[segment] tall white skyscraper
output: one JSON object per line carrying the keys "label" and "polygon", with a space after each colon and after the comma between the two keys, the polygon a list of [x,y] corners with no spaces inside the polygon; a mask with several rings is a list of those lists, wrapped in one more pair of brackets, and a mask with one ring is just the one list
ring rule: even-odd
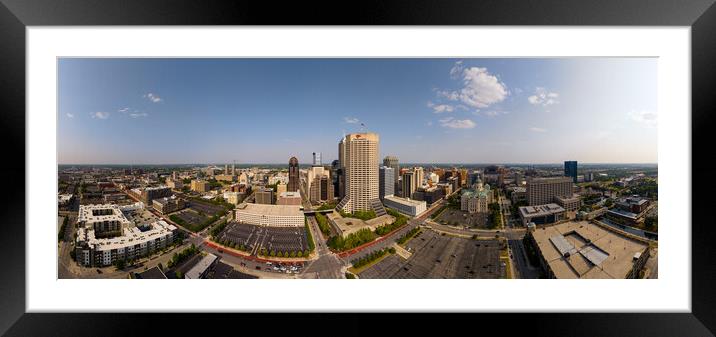
{"label": "tall white skyscraper", "polygon": [[336,208],[349,212],[375,210],[382,207],[379,198],[379,136],[375,133],[355,133],[346,135],[342,142],[341,164],[345,170],[345,195],[343,199]]}

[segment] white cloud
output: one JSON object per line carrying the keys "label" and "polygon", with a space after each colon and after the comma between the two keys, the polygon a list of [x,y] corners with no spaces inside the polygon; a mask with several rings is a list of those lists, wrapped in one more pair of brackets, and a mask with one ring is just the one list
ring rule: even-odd
{"label": "white cloud", "polygon": [[457,61],[450,71],[450,77],[454,79],[458,79],[463,71],[464,70],[463,61],[461,60],[459,61]]}
{"label": "white cloud", "polygon": [[654,112],[646,111],[632,111],[628,114],[631,119],[648,127],[655,127],[657,124],[658,115]]}
{"label": "white cloud", "polygon": [[74,118],[74,114],[70,113],[66,113],[66,116],[69,118]]}
{"label": "white cloud", "polygon": [[559,98],[559,94],[555,92],[550,92],[546,89],[542,87],[536,87],[534,95],[528,97],[529,104],[547,106],[559,103],[558,98]]}
{"label": "white cloud", "polygon": [[133,118],[147,117],[149,115],[145,112],[140,112],[142,113],[136,112],[135,113],[131,113],[129,116]]}
{"label": "white cloud", "polygon": [[94,113],[90,113],[90,114],[92,118],[103,119],[108,119],[110,115],[110,113],[108,112],[92,112]]}
{"label": "white cloud", "polygon": [[129,111],[131,109],[127,107],[124,108],[120,109],[119,108],[118,112],[123,113],[125,113]]}
{"label": "white cloud", "polygon": [[458,129],[470,129],[475,127],[477,125],[471,120],[467,119],[463,120],[455,119],[452,117],[449,117],[442,119],[439,121],[441,125],[441,126],[449,128]]}
{"label": "white cloud", "polygon": [[346,123],[353,124],[357,124],[361,121],[359,119],[351,117],[344,117],[344,122]]}
{"label": "white cloud", "polygon": [[508,114],[509,112],[501,110],[493,110],[485,111],[484,113],[480,113],[480,111],[479,110],[474,113],[474,114],[479,115],[477,114],[482,114],[489,117],[495,117],[501,115]]}
{"label": "white cloud", "polygon": [[436,95],[440,98],[442,98],[453,101],[457,101],[458,100],[460,96],[458,92],[454,91],[444,90],[436,90]]}
{"label": "white cloud", "polygon": [[428,107],[432,108],[434,113],[453,112],[455,108],[451,105],[443,104],[439,104],[437,105],[430,101],[428,101],[427,104]]}
{"label": "white cloud", "polygon": [[474,67],[463,69],[463,88],[460,90],[459,97],[462,102],[468,106],[475,108],[484,108],[504,100],[508,94],[505,84],[501,82],[497,77],[489,73],[486,68]]}
{"label": "white cloud", "polygon": [[144,94],[146,95],[142,96],[150,100],[151,102],[156,103],[163,101],[163,99],[156,94],[149,92],[151,93]]}
{"label": "white cloud", "polygon": [[425,124],[428,126],[432,126],[433,124],[433,122],[431,121],[429,121]]}
{"label": "white cloud", "polygon": [[529,130],[533,132],[537,132],[542,133],[547,132],[547,130],[543,128],[537,127],[530,127]]}

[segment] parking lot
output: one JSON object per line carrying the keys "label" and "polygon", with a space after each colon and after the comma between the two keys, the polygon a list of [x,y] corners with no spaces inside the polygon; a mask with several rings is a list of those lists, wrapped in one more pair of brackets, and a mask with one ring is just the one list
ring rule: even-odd
{"label": "parking lot", "polygon": [[244,245],[250,251],[254,253],[264,248],[269,252],[271,251],[284,253],[301,252],[308,250],[308,245],[306,233],[304,227],[270,227],[258,226],[247,224],[242,224],[235,222],[230,222],[226,227],[218,236],[218,241],[227,240],[233,242],[237,245]]}
{"label": "parking lot", "polygon": [[199,202],[195,200],[187,200],[187,207],[197,212],[203,213],[208,217],[218,214],[222,213],[225,209],[221,206],[215,205],[207,203]]}
{"label": "parking lot", "polygon": [[257,240],[259,236],[259,231],[260,227],[251,225],[240,224],[231,221],[226,227],[218,236],[217,241],[227,240],[233,242],[238,246],[243,245],[250,251],[253,251],[256,245]]}
{"label": "parking lot", "polygon": [[441,224],[459,226],[467,226],[473,228],[479,228],[483,229],[487,228],[488,213],[475,213],[471,214],[465,211],[447,208],[434,220]]}
{"label": "parking lot", "polygon": [[179,212],[174,214],[186,222],[193,225],[198,225],[204,223],[208,218],[207,216],[203,216],[193,211],[189,210],[183,210]]}
{"label": "parking lot", "polygon": [[282,227],[263,227],[264,237],[261,246],[269,251],[284,252],[295,252],[308,250],[307,237],[306,238],[305,228],[301,227],[292,228]]}
{"label": "parking lot", "polygon": [[475,240],[453,237],[426,230],[418,237],[411,240],[405,247],[413,254],[407,261],[393,254],[365,270],[358,275],[362,278],[397,279],[438,279],[443,278],[450,279],[501,278],[505,272],[499,258],[500,243],[496,240]]}

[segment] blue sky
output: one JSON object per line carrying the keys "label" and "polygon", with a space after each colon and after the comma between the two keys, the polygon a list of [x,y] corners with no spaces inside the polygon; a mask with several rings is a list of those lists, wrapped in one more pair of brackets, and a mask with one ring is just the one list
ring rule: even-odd
{"label": "blue sky", "polygon": [[510,59],[63,59],[59,60],[58,155],[59,164],[163,164],[186,163],[282,163],[296,155],[302,163],[310,162],[311,152],[322,152],[325,163],[337,158],[337,143],[344,133],[361,131],[361,124],[381,136],[380,155],[397,155],[402,162],[441,163],[558,163],[568,159],[588,163],[657,163],[657,58]]}

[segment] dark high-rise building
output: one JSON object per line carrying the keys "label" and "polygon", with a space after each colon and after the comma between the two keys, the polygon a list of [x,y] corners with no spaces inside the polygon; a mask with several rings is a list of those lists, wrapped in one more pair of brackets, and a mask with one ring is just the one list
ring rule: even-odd
{"label": "dark high-rise building", "polygon": [[334,191],[333,193],[336,198],[341,199],[343,198],[345,189],[344,188],[344,179],[343,170],[340,165],[340,160],[333,160],[331,168],[331,174]]}
{"label": "dark high-rise building", "polygon": [[333,198],[329,190],[329,178],[326,174],[320,178],[320,199],[323,201],[329,200],[329,198]]}
{"label": "dark high-rise building", "polygon": [[564,175],[572,178],[573,182],[573,183],[577,183],[577,177],[578,165],[577,161],[565,161],[564,164]]}
{"label": "dark high-rise building", "polygon": [[292,192],[299,192],[299,168],[298,159],[295,157],[291,157],[289,161],[289,180],[287,186],[287,191]]}
{"label": "dark high-rise building", "polygon": [[401,185],[402,197],[407,198],[412,198],[413,194],[416,189],[415,179],[414,175],[415,171],[410,170],[403,173],[401,178],[402,180]]}

